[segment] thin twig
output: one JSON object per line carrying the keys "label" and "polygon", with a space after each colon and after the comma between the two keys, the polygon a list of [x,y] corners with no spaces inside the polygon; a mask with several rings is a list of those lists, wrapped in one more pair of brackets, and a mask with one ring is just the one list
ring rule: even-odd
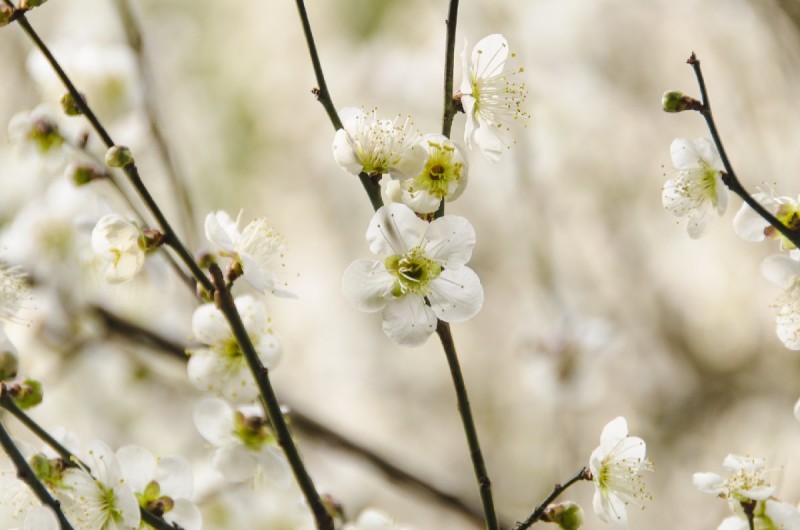
{"label": "thin twig", "polygon": [[696,76],[700,91],[702,108],[698,109],[706,122],[725,169],[725,173],[722,177],[724,182],[730,190],[740,196],[744,202],[797,247],[800,247],[800,231],[787,227],[765,208],[747,192],[737,177],[727,156],[715,123],[699,60],[693,52],[687,62],[691,65]]}
{"label": "thin twig", "polygon": [[[55,514],[62,530],[73,530],[72,526],[62,511],[60,502],[53,497],[45,486],[37,477],[24,457],[14,443],[10,435],[0,420],[0,444],[7,455],[8,455],[17,471],[17,478],[25,482],[42,504],[51,508]],[[5,387],[1,387],[0,392],[5,392]]]}
{"label": "thin twig", "polygon": [[449,326],[446,322],[438,321],[436,331],[440,338],[447,359],[456,393],[458,406],[466,436],[482,503],[487,530],[498,530],[498,523],[491,488],[491,482],[483,458],[465,384]]}
{"label": "thin twig", "polygon": [[269,380],[269,371],[261,362],[237,310],[233,297],[227,288],[222,271],[216,263],[209,267],[215,289],[214,299],[217,306],[224,315],[247,361],[249,367],[258,387],[271,424],[275,430],[278,442],[282,449],[315,519],[317,528],[321,530],[334,530],[333,519],[327,510],[306,469],[283,416],[280,405]]}
{"label": "thin twig", "polygon": [[448,13],[448,17],[446,22],[447,28],[444,85],[444,105],[442,127],[442,134],[449,138],[451,134],[452,124],[455,115],[457,111],[455,103],[453,99],[453,79],[456,29],[459,0],[451,0]]}
{"label": "thin twig", "polygon": [[591,480],[591,474],[588,468],[584,467],[573,477],[563,484],[556,484],[552,492],[532,513],[526,520],[514,526],[513,530],[525,530],[541,519],[546,509],[554,500],[575,483],[581,480]]}

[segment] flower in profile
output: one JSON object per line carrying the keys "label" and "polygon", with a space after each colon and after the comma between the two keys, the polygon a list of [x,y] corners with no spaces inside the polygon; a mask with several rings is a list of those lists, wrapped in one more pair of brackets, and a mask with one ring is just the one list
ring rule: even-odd
{"label": "flower in profile", "polygon": [[67,469],[64,473],[63,481],[71,497],[76,503],[72,510],[68,510],[68,517],[78,523],[78,527],[96,530],[138,529],[140,522],[140,511],[136,498],[124,479],[115,455],[105,443],[99,440],[94,440],[88,444],[83,462],[88,465],[88,471],[79,467]]}
{"label": "flower in profile", "polygon": [[414,132],[409,118],[389,120],[377,118],[375,109],[366,114],[362,109],[347,107],[339,112],[343,127],[335,133],[333,144],[333,154],[338,165],[352,174],[357,175],[363,172],[372,177],[379,177],[386,174],[401,180],[415,176],[419,173],[424,162],[425,152],[419,145],[419,134]]}
{"label": "flower in profile", "polygon": [[295,294],[288,289],[289,277],[284,260],[286,249],[285,239],[268,224],[266,217],[252,220],[241,232],[239,228],[241,220],[242,210],[234,222],[225,211],[218,211],[208,214],[205,220],[205,232],[208,240],[222,249],[221,254],[231,258],[241,270],[245,280],[255,289],[263,294],[270,293],[282,297],[296,298]]}
{"label": "flower in profile", "polygon": [[509,56],[508,42],[501,34],[492,34],[480,40],[472,50],[471,57],[467,57],[468,46],[466,42],[462,53],[463,77],[459,93],[460,101],[467,118],[465,130],[465,142],[470,149],[477,146],[487,159],[497,162],[504,149],[509,149],[512,142],[509,124],[513,121],[528,115],[521,108],[527,94],[524,83],[518,83],[515,79],[517,73],[522,73],[524,69],[513,70],[506,64]]}
{"label": "flower in profile", "polygon": [[[258,390],[245,357],[223,314],[212,304],[205,304],[196,309],[192,318],[192,329],[194,335],[205,347],[189,350],[190,357],[187,368],[190,381],[200,390],[211,391],[233,402],[246,402],[258,397]],[[276,367],[281,355],[281,343],[277,336],[273,334],[269,328],[264,305],[251,296],[242,296],[235,299],[235,304],[247,332],[263,365],[269,369]]]}
{"label": "flower in profile", "polygon": [[800,260],[800,251],[795,250],[789,255],[775,255],[769,256],[762,261],[761,266],[762,274],[771,282],[785,289],[784,294],[777,300],[778,313],[776,317],[776,332],[778,337],[786,347],[792,350],[800,350]]}
{"label": "flower in profile", "polygon": [[[734,218],[733,227],[736,234],[746,241],[758,242],[768,239],[774,239],[779,241],[782,250],[794,250],[796,246],[748,205],[744,203]],[[800,201],[787,196],[778,196],[773,193],[758,192],[753,194],[753,198],[787,227],[793,230],[800,227]]]}
{"label": "flower in profile", "polygon": [[723,463],[723,467],[731,473],[728,478],[724,479],[719,475],[712,472],[698,472],[693,475],[693,483],[700,490],[706,493],[726,498],[733,508],[742,502],[761,501],[768,499],[773,493],[775,488],[769,485],[763,477],[764,465],[764,459],[728,454]]}
{"label": "flower in profile", "polygon": [[[119,449],[116,454],[124,480],[134,493],[141,508],[162,518],[168,523],[177,525],[186,530],[200,530],[202,523],[200,511],[191,501],[193,482],[192,472],[189,464],[183,457],[165,457],[157,458],[144,448],[132,445],[128,445]],[[144,528],[151,528],[147,524]]]}
{"label": "flower in profile", "polygon": [[697,239],[706,231],[715,209],[720,216],[724,214],[728,203],[728,192],[722,180],[722,163],[713,142],[707,139],[690,140],[679,138],[672,142],[670,149],[673,164],[678,172],[677,177],[669,180],[664,184],[662,192],[662,202],[665,209],[678,217],[689,217],[687,232],[692,239]]}
{"label": "flower in profile", "polygon": [[366,234],[372,252],[384,256],[382,260],[357,260],[346,269],[343,279],[343,293],[353,306],[365,312],[382,311],[383,330],[390,339],[398,344],[412,346],[422,344],[436,330],[437,318],[447,322],[459,322],[469,319],[479,311],[483,302],[483,289],[477,275],[465,265],[470,259],[475,242],[475,230],[465,218],[456,216],[444,216],[429,223],[420,219],[406,205],[391,204],[380,208],[373,216]]}
{"label": "flower in profile", "polygon": [[420,144],[427,154],[424,165],[420,173],[414,177],[400,182],[403,203],[418,213],[427,214],[437,211],[442,200],[452,201],[459,197],[467,185],[467,163],[459,148],[445,136],[436,134],[422,136]]}
{"label": "flower in profile", "polygon": [[641,473],[652,470],[652,464],[645,458],[646,444],[641,438],[628,436],[628,430],[625,418],[617,417],[606,425],[601,433],[600,444],[591,454],[589,465],[595,486],[593,505],[594,510],[603,521],[619,528],[627,528],[627,516],[626,505],[631,504],[640,505],[644,499],[649,499],[650,495],[645,490]]}
{"label": "flower in profile", "polygon": [[379,510],[372,508],[368,508],[362,511],[354,523],[349,523],[345,525],[344,530],[403,530],[407,527],[399,526],[389,515]]}
{"label": "flower in profile", "polygon": [[[772,499],[757,502],[753,511],[754,528],[761,530],[800,530],[800,513],[794,506]],[[749,530],[749,524],[745,514],[737,512],[737,515],[731,516],[723,520],[717,530]]]}
{"label": "flower in profile", "polygon": [[241,482],[254,477],[258,480],[263,477],[285,487],[289,485],[289,467],[278,447],[276,437],[260,405],[250,405],[234,409],[225,401],[214,398],[204,398],[196,404],[194,412],[195,425],[202,436],[216,448],[212,457],[212,465],[228,482]]}
{"label": "flower in profile", "polygon": [[100,259],[104,268],[104,278],[110,283],[122,283],[132,280],[141,269],[145,261],[145,253],[143,236],[140,230],[135,224],[118,214],[109,214],[100,218],[94,228],[91,237],[92,248]]}

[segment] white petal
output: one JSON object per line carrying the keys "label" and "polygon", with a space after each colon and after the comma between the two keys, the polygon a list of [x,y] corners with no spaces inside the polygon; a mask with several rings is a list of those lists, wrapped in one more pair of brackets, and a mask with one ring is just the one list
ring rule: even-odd
{"label": "white petal", "polygon": [[604,453],[607,454],[611,452],[619,443],[627,437],[628,433],[627,423],[624,417],[619,416],[607,424],[602,431],[600,439],[600,446]]}
{"label": "white petal", "polygon": [[444,269],[440,275],[430,283],[430,290],[428,298],[435,315],[440,319],[446,322],[460,322],[470,318],[479,312],[483,304],[484,292],[477,274],[468,267],[463,267],[455,269]]}
{"label": "white petal", "polygon": [[348,172],[354,175],[358,175],[363,169],[363,163],[359,158],[349,133],[344,129],[340,129],[336,131],[332,145],[334,158],[338,165]]}
{"label": "white petal", "polygon": [[504,143],[502,133],[504,129],[497,127],[492,124],[481,122],[479,115],[478,120],[479,126],[472,132],[472,139],[474,143],[480,150],[487,159],[493,162],[498,162],[508,143]]}
{"label": "white petal", "polygon": [[193,475],[191,467],[187,460],[180,456],[173,456],[171,457],[163,457],[158,459],[156,479],[160,486],[162,495],[166,495],[174,499],[181,498],[191,498],[193,487]]}
{"label": "white petal", "polygon": [[[469,47],[467,39],[465,39],[461,55],[462,63],[462,79],[460,89],[461,95],[472,94],[472,87],[469,57]],[[471,112],[465,112],[470,116]],[[462,105],[464,103],[462,97]],[[474,102],[474,98],[470,99]],[[464,107],[466,111],[466,107]]]}
{"label": "white petal", "polygon": [[174,504],[173,509],[164,515],[164,519],[169,523],[176,523],[184,530],[202,530],[202,516],[197,506],[186,498],[174,499]]}
{"label": "white petal", "polygon": [[678,169],[686,169],[699,167],[701,163],[701,158],[695,147],[694,143],[684,138],[677,138],[671,143],[670,150],[673,166]]}
{"label": "white petal", "polygon": [[401,255],[406,253],[421,242],[423,235],[428,227],[428,223],[418,218],[411,209],[402,204],[390,204],[382,207],[373,215],[366,234],[366,238],[370,245],[370,250],[374,253],[380,255]]}
{"label": "white petal", "polygon": [[96,439],[89,442],[86,447],[85,453],[86,453],[84,462],[88,465],[91,470],[94,477],[103,484],[110,486],[119,483],[122,477],[120,468],[115,455],[109,446],[101,440]]}
{"label": "white petal", "polygon": [[241,216],[241,211],[234,222],[225,211],[210,212],[206,217],[204,225],[205,235],[210,242],[217,245],[225,251],[232,252],[240,237],[238,223]]}
{"label": "white petal", "polygon": [[29,512],[26,516],[23,526],[23,530],[58,530],[60,527],[56,515],[49,507],[43,506],[38,506]]}
{"label": "white petal", "polygon": [[260,336],[259,342],[255,344],[255,346],[259,359],[266,368],[271,369],[275,368],[278,364],[282,356],[282,347],[280,339],[276,335],[269,333],[265,333]]}
{"label": "white petal", "polygon": [[722,522],[718,527],[717,530],[748,530],[749,526],[747,521],[744,518],[733,516],[725,518]]}
{"label": "white petal", "polygon": [[431,308],[426,305],[420,296],[407,295],[388,302],[382,313],[382,327],[388,337],[397,344],[407,346],[416,346],[424,343],[435,330],[437,324],[437,320]]}
{"label": "white petal", "polygon": [[234,427],[233,418],[233,411],[229,404],[220,399],[214,398],[203,398],[195,406],[193,416],[196,427],[201,435],[209,442],[217,446],[221,446],[228,443],[234,439],[233,434]]}
{"label": "white petal", "polygon": [[417,143],[406,150],[405,150],[401,160],[390,168],[389,173],[392,178],[399,180],[403,180],[415,177],[421,172],[424,167],[427,157],[427,151],[423,149]]}
{"label": "white petal", "polygon": [[713,217],[714,208],[710,202],[706,201],[699,205],[690,216],[687,225],[687,232],[691,239],[697,239],[705,233]]}
{"label": "white petal", "polygon": [[241,444],[229,444],[218,449],[212,457],[212,464],[213,468],[222,474],[225,479],[230,482],[241,482],[252,477],[256,469],[256,459],[254,454]]}
{"label": "white petal", "polygon": [[725,486],[725,482],[720,475],[710,472],[698,472],[693,474],[693,484],[702,492],[716,495],[723,491]]}
{"label": "white petal", "polygon": [[595,492],[593,499],[593,507],[596,514],[605,522],[617,528],[627,528],[627,514],[624,502],[617,496],[610,492],[603,494],[598,487]]}
{"label": "white petal", "polygon": [[471,58],[472,66],[472,70],[478,78],[487,78],[501,74],[509,53],[507,41],[501,34],[492,34],[480,40],[474,47]]}
{"label": "white petal", "polygon": [[782,502],[771,500],[766,500],[766,507],[765,512],[766,516],[770,518],[775,525],[782,530],[800,530],[800,512],[793,506]]}
{"label": "white petal", "polygon": [[[756,242],[764,241],[765,235],[764,231],[770,224],[764,219],[745,203],[743,203],[733,220],[733,227],[736,234],[741,238],[747,241]],[[755,197],[760,194],[754,194],[754,199]]]}
{"label": "white petal", "polygon": [[452,215],[446,215],[431,222],[425,234],[427,241],[424,247],[425,255],[440,262],[447,269],[460,268],[470,260],[476,241],[475,230],[466,218]]}
{"label": "white petal", "polygon": [[723,216],[726,211],[729,200],[729,192],[728,188],[724,183],[720,174],[719,173],[715,176],[716,206],[716,210],[719,216]]}
{"label": "white petal", "polygon": [[799,422],[800,420],[800,399],[798,399],[798,400],[795,404],[793,409],[793,413],[795,417]]}
{"label": "white petal", "polygon": [[391,296],[390,292],[395,279],[384,267],[381,262],[366,260],[356,260],[345,270],[342,281],[342,288],[344,296],[356,309],[366,312],[375,312],[381,310]]}
{"label": "white petal", "polygon": [[[440,199],[424,190],[417,189],[412,192],[402,189],[402,202],[417,213],[427,214],[436,212],[438,209],[441,203]],[[409,179],[403,182],[412,183],[412,179]]]}
{"label": "white petal", "polygon": [[470,150],[475,147],[474,137],[475,133],[478,129],[479,125],[475,116],[475,109],[476,101],[474,97],[470,96],[462,96],[461,103],[466,116],[465,129],[465,142]]}
{"label": "white petal", "polygon": [[264,332],[267,325],[266,310],[262,302],[249,295],[240,296],[235,299],[235,304],[244,326],[251,338],[259,335]]}
{"label": "white petal", "polygon": [[769,281],[785,289],[792,287],[800,275],[800,262],[797,261],[786,255],[771,255],[762,260],[760,267],[762,275]]}
{"label": "white petal", "polygon": [[280,450],[273,446],[266,446],[258,453],[257,457],[262,470],[263,476],[282,488],[288,488],[291,483],[291,472],[288,463]]}
{"label": "white petal", "polygon": [[195,337],[204,344],[211,345],[226,341],[232,335],[228,324],[223,314],[212,304],[205,304],[198,307],[193,314],[192,319],[192,330]]}
{"label": "white petal", "polygon": [[142,493],[149,482],[156,478],[156,459],[149,451],[141,447],[133,445],[128,445],[118,449],[116,454],[123,476],[126,482],[134,492]]}
{"label": "white petal", "polygon": [[116,495],[115,506],[121,513],[123,519],[121,527],[126,529],[131,528],[138,528],[140,524],[141,513],[138,502],[134,494],[126,484],[118,482],[114,488]]}
{"label": "white petal", "polygon": [[782,306],[776,320],[776,328],[777,336],[788,349],[796,351],[800,350],[800,315],[797,311],[797,303],[789,305]]}

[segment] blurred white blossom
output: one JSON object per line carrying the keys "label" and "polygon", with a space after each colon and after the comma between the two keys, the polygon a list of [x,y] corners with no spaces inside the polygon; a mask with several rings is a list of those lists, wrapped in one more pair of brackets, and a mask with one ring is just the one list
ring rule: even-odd
{"label": "blurred white blossom", "polygon": [[[509,149],[513,141],[509,126],[511,122],[527,115],[522,108],[527,95],[525,85],[516,81],[516,74],[523,72],[523,68],[513,69],[508,65],[509,51],[507,40],[501,34],[492,34],[480,40],[473,49],[470,57],[467,56],[468,45],[466,41],[462,55],[463,77],[460,89],[460,101],[466,114],[465,141],[470,149],[477,147],[490,161],[498,161],[504,149]],[[512,52],[511,59],[516,56]]]}
{"label": "blurred white blossom", "polygon": [[595,486],[593,501],[593,509],[603,521],[617,528],[627,528],[627,504],[640,505],[643,500],[651,498],[644,487],[641,472],[652,470],[652,465],[646,458],[646,444],[641,438],[629,436],[626,419],[620,416],[608,423],[601,433],[600,444],[590,456],[589,466]]}
{"label": "blurred white blossom", "polygon": [[[214,392],[233,402],[246,402],[258,397],[258,390],[245,357],[223,314],[212,304],[205,304],[196,309],[192,318],[192,328],[194,337],[206,346],[189,350],[188,375],[192,383],[200,390]],[[236,297],[235,303],[245,328],[262,363],[269,369],[274,368],[280,359],[282,349],[280,339],[270,331],[264,305],[251,296]]]}
{"label": "blurred white blossom", "polygon": [[0,261],[0,321],[13,322],[18,311],[23,308],[24,302],[29,300],[31,296],[27,280],[27,276],[20,266],[11,266],[4,262]]}
{"label": "blurred white blossom", "polygon": [[66,139],[60,127],[56,112],[51,106],[42,104],[31,111],[23,111],[15,114],[11,119],[8,126],[8,135],[11,142],[16,146],[20,156],[36,156],[41,160],[45,169],[54,171],[62,165],[66,158],[64,147]]}
{"label": "blurred white blossom", "polygon": [[105,280],[111,283],[122,283],[132,280],[141,269],[145,261],[145,252],[142,234],[139,228],[132,222],[118,214],[107,214],[100,218],[94,228],[91,237],[92,248],[103,264]]}
{"label": "blurred white blossom", "polygon": [[253,288],[262,293],[271,293],[277,296],[295,298],[295,294],[288,289],[290,276],[285,261],[286,244],[284,238],[269,225],[266,218],[253,219],[241,232],[239,228],[241,220],[242,210],[234,222],[225,211],[218,211],[207,214],[205,221],[205,233],[208,240],[223,250],[221,254],[231,258],[241,267],[244,278]]}
{"label": "blurred white blossom", "polygon": [[379,260],[357,260],[346,269],[343,279],[343,293],[353,306],[362,311],[373,312],[382,311],[383,330],[390,339],[398,344],[412,346],[422,344],[436,330],[437,318],[447,322],[459,322],[469,319],[481,309],[483,302],[483,289],[477,275],[465,265],[470,259],[475,242],[475,230],[465,218],[456,216],[444,216],[429,223],[420,219],[407,206],[400,204],[382,206],[373,216],[366,234],[372,252],[385,257]]}
{"label": "blurred white blossom", "polygon": [[194,416],[195,425],[202,436],[216,448],[212,457],[212,465],[228,482],[240,482],[253,478],[257,480],[265,478],[283,487],[289,486],[290,474],[288,464],[277,446],[277,441],[260,405],[252,405],[240,407],[235,410],[225,401],[214,398],[204,398],[195,405]]}
{"label": "blurred white blossom", "polygon": [[698,472],[693,475],[693,483],[700,491],[728,499],[730,505],[732,509],[742,502],[766,500],[771,496],[775,488],[769,485],[763,477],[764,465],[764,459],[728,454],[723,463],[723,467],[731,473],[726,479],[713,472]]}
{"label": "blurred white blossom", "polygon": [[339,111],[343,127],[335,133],[333,144],[334,157],[339,166],[352,174],[357,175],[362,172],[372,176],[389,174],[394,178],[402,180],[416,176],[422,168],[426,154],[419,144],[419,134],[414,132],[409,118],[402,119],[398,117],[394,120],[378,119],[374,110],[366,114],[362,109],[347,107]]}
{"label": "blurred white blossom", "polygon": [[777,255],[769,256],[762,261],[761,266],[762,274],[771,282],[785,289],[784,294],[777,300],[778,312],[776,318],[776,334],[786,347],[792,350],[800,350],[800,280],[800,256],[796,249],[789,255]]}
{"label": "blurred white blossom", "polygon": [[728,191],[721,178],[722,164],[715,146],[710,140],[702,138],[692,141],[678,137],[673,141],[670,147],[672,162],[678,173],[677,177],[670,179],[664,184],[662,192],[662,201],[665,209],[678,217],[688,216],[687,232],[692,239],[698,238],[706,231],[715,209],[720,216],[725,212],[728,202]]}

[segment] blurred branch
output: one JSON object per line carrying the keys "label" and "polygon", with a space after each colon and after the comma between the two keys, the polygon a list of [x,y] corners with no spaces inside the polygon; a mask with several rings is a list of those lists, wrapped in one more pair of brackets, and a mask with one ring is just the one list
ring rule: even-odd
{"label": "blurred branch", "polygon": [[197,235],[195,229],[195,215],[193,205],[186,186],[187,178],[180,171],[172,155],[158,119],[157,97],[155,95],[155,85],[151,67],[144,49],[142,32],[138,21],[132,10],[129,0],[115,0],[116,5],[129,45],[136,55],[138,68],[143,84],[144,103],[145,111],[150,127],[150,132],[155,143],[160,157],[166,169],[167,178],[180,206],[179,212],[183,214],[183,222],[189,246],[197,245]]}

